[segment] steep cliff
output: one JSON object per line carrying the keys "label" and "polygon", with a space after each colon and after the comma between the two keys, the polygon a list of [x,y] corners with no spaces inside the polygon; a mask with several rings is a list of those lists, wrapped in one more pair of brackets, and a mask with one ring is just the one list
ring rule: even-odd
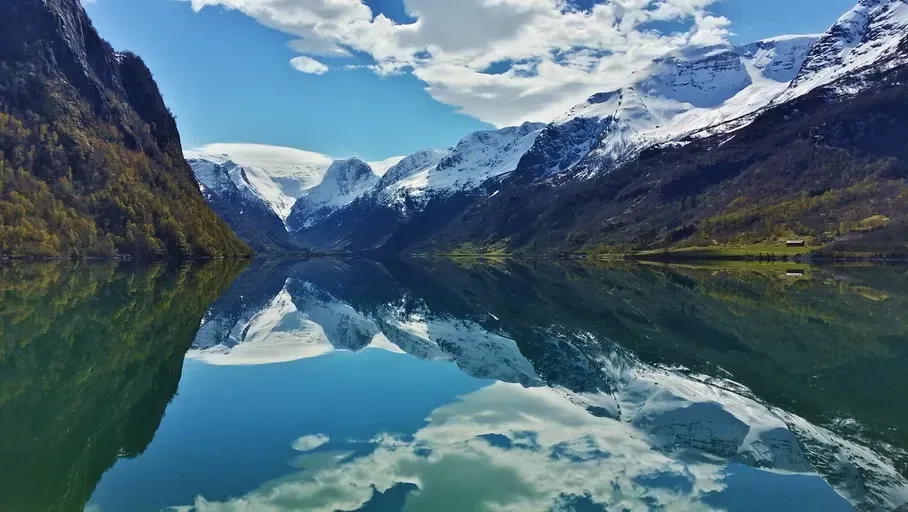
{"label": "steep cliff", "polygon": [[207,205],[183,156],[175,120],[166,107],[150,71],[136,54],[117,53],[98,35],[78,0],[6,0],[0,4],[0,257],[71,257],[128,255],[148,257],[202,257],[247,255],[251,251]]}

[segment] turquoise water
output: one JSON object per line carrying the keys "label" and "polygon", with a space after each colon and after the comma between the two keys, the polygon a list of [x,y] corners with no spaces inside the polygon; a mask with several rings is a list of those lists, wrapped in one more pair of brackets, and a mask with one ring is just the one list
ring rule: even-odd
{"label": "turquoise water", "polygon": [[805,277],[787,277],[784,269],[598,267],[553,263],[480,265],[441,261],[318,260],[302,262],[257,262],[245,269],[224,262],[188,267],[46,264],[0,266],[0,510],[162,511],[299,510],[893,510],[908,502],[904,397],[906,389],[908,276],[899,268],[812,268]]}

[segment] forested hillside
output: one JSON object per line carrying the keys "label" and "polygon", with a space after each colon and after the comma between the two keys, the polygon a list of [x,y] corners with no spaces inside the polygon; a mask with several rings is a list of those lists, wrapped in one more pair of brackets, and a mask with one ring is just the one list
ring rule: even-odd
{"label": "forested hillside", "polygon": [[165,106],[151,73],[139,57],[129,53],[117,54],[95,31],[78,0],[4,0],[0,5],[0,257],[74,257],[127,255],[149,257],[212,257],[250,255],[250,250],[205,203],[183,155],[175,120]]}

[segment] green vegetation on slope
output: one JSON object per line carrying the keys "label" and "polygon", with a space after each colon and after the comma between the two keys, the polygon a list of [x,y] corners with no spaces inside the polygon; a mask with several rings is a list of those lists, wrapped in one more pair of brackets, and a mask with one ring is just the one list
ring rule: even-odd
{"label": "green vegetation on slope", "polygon": [[[0,4],[0,212],[0,257],[71,257],[129,255],[149,257],[215,257],[249,255],[250,251],[206,204],[183,157],[175,121],[164,105],[150,72],[138,57],[130,54],[116,55],[98,36],[78,2],[10,0]],[[79,26],[58,25],[55,15]]]}

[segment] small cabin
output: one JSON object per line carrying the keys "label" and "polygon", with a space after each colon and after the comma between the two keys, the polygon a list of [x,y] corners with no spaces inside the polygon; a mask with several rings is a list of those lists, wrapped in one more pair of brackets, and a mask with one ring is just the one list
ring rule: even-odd
{"label": "small cabin", "polygon": [[796,270],[787,270],[786,272],[786,276],[789,277],[802,277],[806,276],[804,271],[799,269],[794,269]]}
{"label": "small cabin", "polygon": [[806,242],[802,240],[790,240],[786,242],[787,247],[804,247],[806,246]]}

